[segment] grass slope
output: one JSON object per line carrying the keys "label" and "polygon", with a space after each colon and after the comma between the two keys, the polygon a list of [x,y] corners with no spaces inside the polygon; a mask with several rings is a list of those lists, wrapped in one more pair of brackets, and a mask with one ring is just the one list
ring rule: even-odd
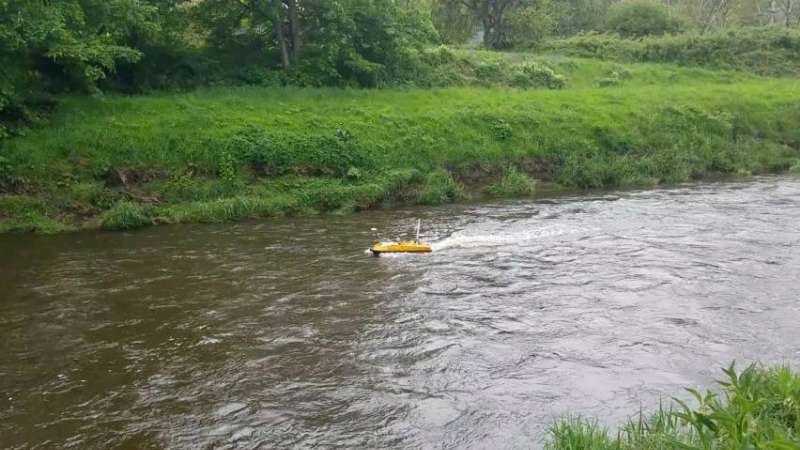
{"label": "grass slope", "polygon": [[471,190],[497,195],[530,194],[535,180],[582,188],[607,187],[679,182],[712,174],[747,174],[787,170],[800,162],[800,90],[795,80],[761,78],[740,73],[644,64],[624,65],[591,60],[518,54],[479,54],[468,57],[490,62],[499,59],[511,64],[535,60],[565,77],[564,90],[529,90],[501,87],[364,90],[268,88],[218,88],[186,93],[129,97],[65,98],[50,126],[4,142],[0,151],[0,231],[19,230],[53,232],[79,227],[134,228],[155,223],[212,222],[270,215],[322,211],[349,211],[396,203],[436,203],[460,200]]}
{"label": "grass slope", "polygon": [[672,449],[695,450],[725,450],[758,449],[787,450],[800,448],[800,377],[787,367],[769,368],[751,366],[738,374],[732,367],[724,370],[725,379],[720,382],[722,393],[708,392],[704,394],[688,388],[697,405],[693,407],[677,399],[671,407],[663,407],[649,417],[641,415],[630,421],[613,434],[589,420],[578,418],[567,418],[555,424],[551,429],[550,438],[546,445],[546,450],[663,450]]}

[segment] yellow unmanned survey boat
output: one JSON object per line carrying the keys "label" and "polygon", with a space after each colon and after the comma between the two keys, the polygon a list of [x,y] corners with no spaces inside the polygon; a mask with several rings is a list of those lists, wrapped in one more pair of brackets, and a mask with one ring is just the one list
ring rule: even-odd
{"label": "yellow unmanned survey boat", "polygon": [[384,243],[375,243],[370,249],[374,256],[378,256],[383,253],[428,253],[432,251],[431,245],[419,243],[419,236],[421,221],[418,221],[417,227],[416,240],[412,242]]}

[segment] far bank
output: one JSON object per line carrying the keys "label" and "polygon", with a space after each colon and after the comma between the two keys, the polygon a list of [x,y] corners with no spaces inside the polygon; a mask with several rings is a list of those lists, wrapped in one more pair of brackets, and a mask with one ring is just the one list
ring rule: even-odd
{"label": "far bank", "polygon": [[128,229],[160,223],[211,222],[310,212],[347,212],[398,204],[432,204],[462,200],[470,194],[501,197],[530,195],[538,182],[579,189],[654,185],[722,175],[745,175],[800,170],[800,89],[793,79],[744,80],[733,82],[586,87],[554,91],[487,88],[360,90],[267,88],[231,88],[148,96],[65,99],[51,126],[29,131],[27,135],[6,141],[0,160],[0,231],[55,232],[79,228]]}

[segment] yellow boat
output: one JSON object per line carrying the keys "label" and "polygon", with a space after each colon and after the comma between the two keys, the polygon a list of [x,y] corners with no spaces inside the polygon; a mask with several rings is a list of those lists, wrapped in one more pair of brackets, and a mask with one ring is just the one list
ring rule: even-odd
{"label": "yellow boat", "polygon": [[416,242],[400,242],[398,243],[376,243],[369,249],[375,256],[383,253],[428,253],[432,251],[431,245],[423,244]]}
{"label": "yellow boat", "polygon": [[416,232],[416,238],[414,242],[405,241],[396,243],[375,243],[370,249],[374,256],[378,256],[383,253],[428,253],[432,251],[431,245],[420,243],[419,240],[421,221],[418,221]]}

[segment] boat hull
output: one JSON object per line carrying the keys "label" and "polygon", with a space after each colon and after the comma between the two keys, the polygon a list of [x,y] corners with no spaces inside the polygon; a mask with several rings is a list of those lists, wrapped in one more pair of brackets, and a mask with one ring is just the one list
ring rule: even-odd
{"label": "boat hull", "polygon": [[373,254],[378,255],[384,253],[430,253],[432,249],[430,245],[411,242],[402,242],[398,243],[385,244],[379,243],[375,244],[369,249]]}

